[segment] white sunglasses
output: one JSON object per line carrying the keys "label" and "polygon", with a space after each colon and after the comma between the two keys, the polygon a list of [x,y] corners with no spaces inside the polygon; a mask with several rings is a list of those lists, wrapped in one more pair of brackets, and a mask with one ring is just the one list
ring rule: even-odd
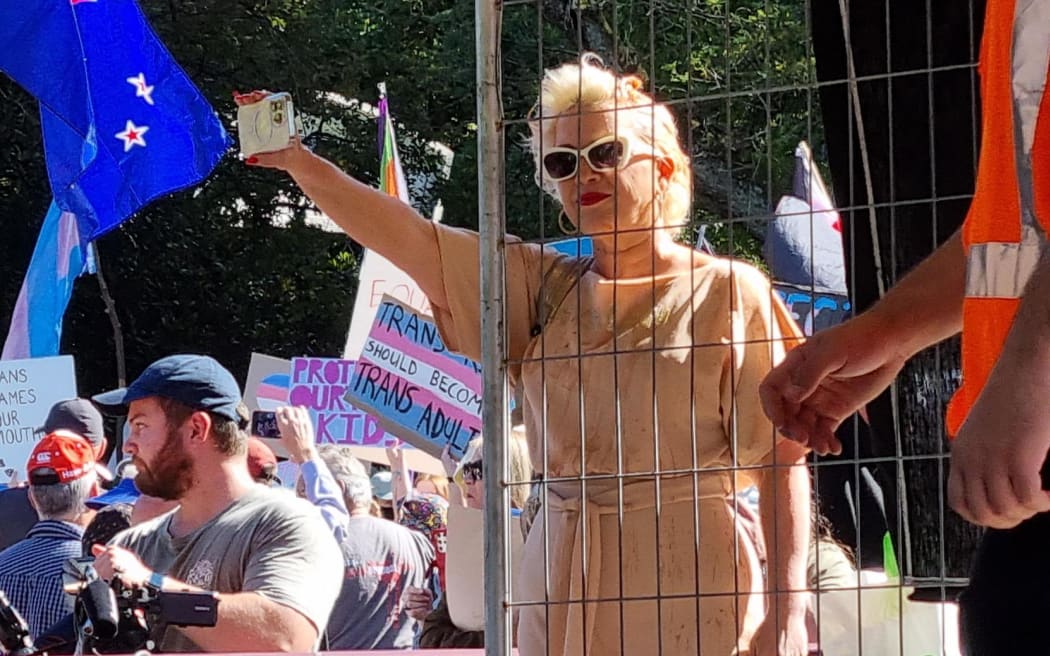
{"label": "white sunglasses", "polygon": [[544,172],[551,181],[558,182],[571,178],[577,174],[580,158],[585,158],[592,170],[599,171],[613,170],[622,167],[630,158],[630,142],[624,135],[607,135],[596,140],[582,149],[567,147],[552,147],[546,150],[542,160]]}

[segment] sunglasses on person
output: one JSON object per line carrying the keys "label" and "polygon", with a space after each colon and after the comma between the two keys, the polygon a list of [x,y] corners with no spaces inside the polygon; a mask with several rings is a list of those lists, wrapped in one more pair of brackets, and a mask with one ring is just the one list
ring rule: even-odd
{"label": "sunglasses on person", "polygon": [[478,460],[468,463],[464,463],[461,468],[463,479],[465,483],[474,483],[482,481],[482,460]]}
{"label": "sunglasses on person", "polygon": [[593,171],[606,171],[620,168],[628,161],[630,154],[629,141],[624,135],[607,135],[596,140],[582,149],[567,147],[552,147],[547,149],[542,161],[545,173],[551,181],[558,182],[574,177],[577,173],[580,157],[584,158]]}

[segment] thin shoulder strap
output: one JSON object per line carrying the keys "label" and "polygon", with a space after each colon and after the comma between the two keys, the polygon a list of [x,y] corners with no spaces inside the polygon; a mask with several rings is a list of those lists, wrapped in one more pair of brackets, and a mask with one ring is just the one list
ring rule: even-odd
{"label": "thin shoulder strap", "polygon": [[545,274],[536,302],[536,321],[530,332],[532,337],[538,337],[565,300],[573,287],[588,269],[592,268],[594,257],[574,258],[567,266],[553,265]]}

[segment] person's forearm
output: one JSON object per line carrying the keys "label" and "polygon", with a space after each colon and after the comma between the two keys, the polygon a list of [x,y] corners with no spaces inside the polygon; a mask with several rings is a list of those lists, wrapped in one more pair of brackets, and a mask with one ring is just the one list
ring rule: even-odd
{"label": "person's forearm", "polygon": [[313,652],[318,635],[316,628],[302,615],[296,611],[255,593],[219,594],[218,621],[214,627],[190,627],[179,629],[203,651],[210,652]]}
{"label": "person's forearm", "polygon": [[353,240],[387,258],[417,282],[433,304],[446,308],[444,289],[440,282],[440,266],[433,226],[413,209],[398,199],[360,182],[342,171],[332,163],[307,151],[302,151],[294,168],[288,171],[306,195]]}
{"label": "person's forearm", "polygon": [[898,345],[904,355],[908,357],[959,332],[962,324],[962,304],[965,291],[965,255],[962,243],[961,230],[957,232],[885,294],[873,307],[862,315],[865,319],[878,321]]}
{"label": "person's forearm", "polygon": [[[217,622],[214,627],[188,627],[179,629],[203,650],[210,652],[293,651],[304,652],[313,651],[318,634],[311,622],[298,612],[254,592],[218,594]],[[205,592],[206,590],[164,575],[162,587],[164,591]]]}
{"label": "person's forearm", "polygon": [[305,489],[307,500],[318,508],[337,541],[341,544],[346,540],[348,529],[349,513],[342,495],[341,489],[324,462],[317,455],[301,462],[300,470]]}
{"label": "person's forearm", "polygon": [[775,468],[765,470],[759,480],[760,513],[768,556],[767,589],[769,593],[769,610],[777,612],[781,618],[804,615],[806,608],[806,570],[810,536],[811,488],[804,457],[798,458],[799,447],[793,443],[781,442],[778,449]]}

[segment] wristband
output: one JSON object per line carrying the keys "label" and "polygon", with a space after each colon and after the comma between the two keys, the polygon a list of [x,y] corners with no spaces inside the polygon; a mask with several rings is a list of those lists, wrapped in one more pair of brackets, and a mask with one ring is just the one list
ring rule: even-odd
{"label": "wristband", "polygon": [[153,591],[158,592],[163,589],[164,575],[154,571],[152,571],[146,582],[146,587]]}

